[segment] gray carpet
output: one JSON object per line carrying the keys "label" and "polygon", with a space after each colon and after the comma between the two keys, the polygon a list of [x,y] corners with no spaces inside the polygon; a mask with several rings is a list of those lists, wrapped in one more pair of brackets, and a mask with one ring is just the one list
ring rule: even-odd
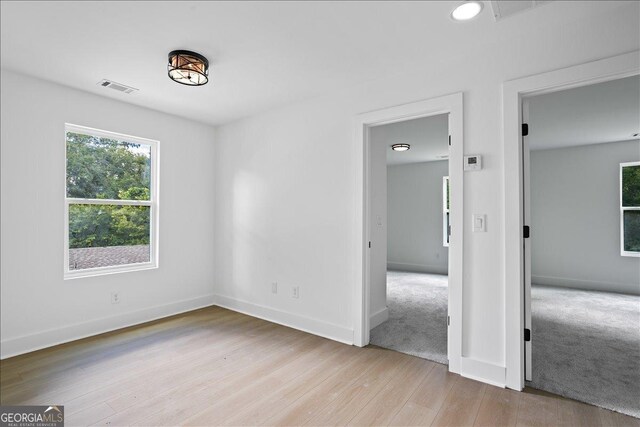
{"label": "gray carpet", "polygon": [[533,381],[526,385],[640,418],[640,297],[609,293],[537,286],[532,288],[532,355]]}
{"label": "gray carpet", "polygon": [[390,271],[387,274],[387,303],[389,310],[389,320],[371,330],[370,337],[370,343],[382,347],[391,349],[440,363],[447,364],[447,328],[446,324],[448,289],[448,276]]}

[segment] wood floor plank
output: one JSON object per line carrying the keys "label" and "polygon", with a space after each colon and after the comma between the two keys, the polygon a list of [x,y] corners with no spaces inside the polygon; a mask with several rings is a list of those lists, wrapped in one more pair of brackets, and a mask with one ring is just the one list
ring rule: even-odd
{"label": "wood floor plank", "polygon": [[151,425],[172,425],[183,422],[187,417],[204,410],[212,404],[237,388],[250,384],[255,378],[280,367],[292,358],[299,357],[301,352],[311,343],[316,343],[319,338],[296,333],[293,331],[280,341],[275,341],[272,346],[257,352],[255,347],[250,354],[236,359],[232,358],[228,363],[223,363],[205,375],[195,370],[175,387],[167,387],[156,394],[119,412],[114,416],[101,421],[100,425],[142,424]]}
{"label": "wood floor plank", "polygon": [[475,421],[473,426],[515,426],[517,423],[517,417],[521,393],[515,391],[493,386],[487,386]]}
{"label": "wood floor plank", "polygon": [[602,421],[600,417],[600,411],[597,407],[567,399],[562,399],[558,399],[558,425],[565,427],[589,427],[602,425]]}
{"label": "wood floor plank", "polygon": [[408,401],[394,417],[389,424],[391,426],[430,426],[438,413],[436,411]]}
{"label": "wood floor plank", "polygon": [[432,424],[434,426],[469,426],[473,425],[478,413],[479,408],[485,392],[487,385],[464,377],[459,377],[449,392],[436,417]]}
{"label": "wood floor plank", "polygon": [[305,351],[299,351],[289,360],[280,366],[267,370],[249,383],[221,394],[215,404],[211,405],[205,410],[198,414],[185,420],[184,425],[192,426],[213,425],[222,425],[252,403],[277,390],[300,375],[307,370],[311,369],[316,360],[327,356],[326,351],[330,349],[335,349],[335,344],[327,340],[315,343]]}
{"label": "wood floor plank", "polygon": [[378,365],[382,363],[380,356],[381,350],[362,349],[356,352],[351,363],[347,364],[338,372],[305,395],[301,397],[277,414],[261,422],[260,425],[271,426],[290,426],[303,425],[327,406],[359,378],[366,375]]}
{"label": "wood floor plank", "polygon": [[340,425],[345,425],[388,383],[403,365],[409,362],[409,356],[389,351],[381,352],[381,363],[378,365],[365,376],[361,377],[344,390],[331,402],[305,423],[305,425],[325,426]]}
{"label": "wood floor plank", "polygon": [[245,405],[238,411],[222,421],[220,425],[234,426],[238,425],[247,426],[255,426],[281,412],[300,397],[304,396],[338,371],[352,359],[357,350],[351,346],[333,343],[324,354],[315,352],[307,368],[303,367],[295,378],[282,378],[284,386],[272,390],[265,396]]}
{"label": "wood floor plank", "polygon": [[77,425],[221,425],[360,425],[559,426],[621,426],[640,427],[640,420],[549,394],[528,390],[522,393],[489,386],[448,372],[447,367],[381,348],[356,348],[220,308],[211,307],[0,361],[0,404],[65,404],[66,425]]}
{"label": "wood floor plank", "polygon": [[556,398],[545,395],[523,392],[520,397],[520,401],[518,413],[517,427],[532,427],[555,426],[558,424],[558,404]]}
{"label": "wood floor plank", "polygon": [[356,426],[381,425],[388,425],[402,408],[419,385],[427,376],[430,370],[434,367],[435,363],[415,357],[411,357],[406,364],[398,369],[396,374],[366,406],[361,409],[349,423],[349,425]]}
{"label": "wood floor plank", "polygon": [[434,411],[438,412],[449,392],[459,377],[458,375],[450,373],[446,365],[439,364],[435,364],[427,376],[410,398],[409,402]]}

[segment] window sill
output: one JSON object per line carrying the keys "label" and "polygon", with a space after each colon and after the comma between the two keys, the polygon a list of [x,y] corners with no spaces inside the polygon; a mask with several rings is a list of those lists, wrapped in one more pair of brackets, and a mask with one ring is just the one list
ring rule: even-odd
{"label": "window sill", "polygon": [[77,270],[67,270],[64,274],[64,280],[93,277],[107,275],[131,272],[155,269],[159,268],[158,267],[157,263],[150,262],[148,263],[130,264],[108,267],[102,267]]}

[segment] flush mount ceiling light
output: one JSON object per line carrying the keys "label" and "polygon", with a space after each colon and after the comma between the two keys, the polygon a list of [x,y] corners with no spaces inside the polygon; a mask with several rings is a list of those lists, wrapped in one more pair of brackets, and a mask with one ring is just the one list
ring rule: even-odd
{"label": "flush mount ceiling light", "polygon": [[399,143],[391,145],[392,150],[397,151],[406,151],[410,149],[410,145],[408,144]]}
{"label": "flush mount ceiling light", "polygon": [[174,81],[181,84],[192,86],[200,86],[208,83],[209,64],[208,59],[197,53],[185,50],[176,50],[169,53],[168,58],[168,76]]}
{"label": "flush mount ceiling light", "polygon": [[472,19],[478,15],[482,11],[483,7],[483,3],[478,1],[466,1],[456,7],[451,13],[451,18],[456,21],[466,21]]}

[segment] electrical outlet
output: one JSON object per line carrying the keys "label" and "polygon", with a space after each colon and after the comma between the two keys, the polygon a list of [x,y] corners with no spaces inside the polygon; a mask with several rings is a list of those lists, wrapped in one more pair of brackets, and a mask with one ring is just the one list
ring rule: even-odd
{"label": "electrical outlet", "polygon": [[293,287],[292,288],[292,297],[296,299],[300,298],[299,297],[299,287],[297,286]]}
{"label": "electrical outlet", "polygon": [[271,285],[271,289],[273,294],[277,294],[278,290],[277,287],[278,289],[278,284],[277,282],[273,282]]}
{"label": "electrical outlet", "polygon": [[111,303],[114,304],[119,304],[120,300],[120,296],[119,292],[112,292],[111,295]]}

